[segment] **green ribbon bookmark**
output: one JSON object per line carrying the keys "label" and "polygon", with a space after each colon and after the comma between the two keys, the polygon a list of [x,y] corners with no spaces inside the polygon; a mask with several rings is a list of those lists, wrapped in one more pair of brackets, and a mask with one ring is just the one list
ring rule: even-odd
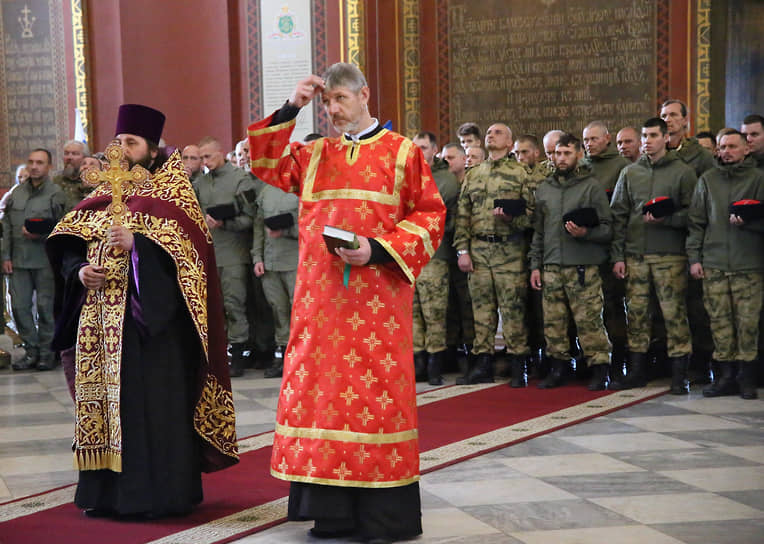
{"label": "green ribbon bookmark", "polygon": [[343,284],[346,289],[348,288],[350,275],[351,267],[351,265],[346,263],[344,267],[343,280]]}

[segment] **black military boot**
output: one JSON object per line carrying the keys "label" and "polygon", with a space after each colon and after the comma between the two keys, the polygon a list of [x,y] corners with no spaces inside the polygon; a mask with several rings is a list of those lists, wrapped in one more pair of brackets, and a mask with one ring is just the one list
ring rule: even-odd
{"label": "black military boot", "polygon": [[493,383],[494,379],[492,355],[487,353],[476,355],[475,360],[471,364],[467,373],[456,380],[457,385],[469,385],[483,383]]}
{"label": "black military boot", "polygon": [[757,361],[741,361],[739,364],[739,370],[737,375],[737,379],[739,386],[741,398],[748,400],[757,399],[758,397],[756,386],[756,368]]}
{"label": "black military boot", "polygon": [[39,359],[39,348],[33,347],[27,347],[25,355],[21,360],[14,363],[12,365],[13,370],[26,370],[30,369],[35,368],[38,363]]}
{"label": "black military boot", "polygon": [[239,377],[243,376],[246,363],[243,353],[244,347],[244,343],[235,343],[231,345],[231,361],[229,366],[230,370],[230,377]]}
{"label": "black military boot", "polygon": [[647,384],[646,371],[647,353],[629,352],[626,376],[621,379],[612,381],[608,389],[615,390],[623,390],[638,387],[643,387]]}
{"label": "black military boot", "polygon": [[38,371],[47,371],[55,369],[60,363],[60,359],[58,358],[56,354],[50,351],[46,351],[43,353],[41,353],[40,358],[36,366]]}
{"label": "black military boot", "polygon": [[447,351],[441,351],[429,355],[427,363],[427,380],[430,385],[443,385],[442,370],[443,362],[446,352]]}
{"label": "black military boot", "polygon": [[697,351],[693,351],[689,359],[689,364],[688,377],[691,383],[704,385],[712,383],[711,366],[711,359],[712,353],[704,350],[699,350]]}
{"label": "black military boot", "polygon": [[591,366],[592,375],[588,385],[587,389],[591,391],[597,391],[606,390],[608,386],[608,373],[610,365],[606,363],[599,364]]}
{"label": "black military boot", "polygon": [[684,395],[689,393],[690,389],[690,383],[688,377],[689,356],[685,355],[683,356],[670,358],[670,362],[672,371],[672,380],[670,393],[673,395]]}
{"label": "black military boot", "polygon": [[536,386],[541,389],[555,388],[565,384],[567,382],[571,369],[571,365],[570,361],[553,358],[549,358],[550,366],[550,371],[544,379]]}
{"label": "black military boot", "polygon": [[419,351],[414,353],[414,360],[415,378],[416,382],[427,382],[427,375],[428,355],[426,351]]}
{"label": "black military boot", "polygon": [[724,361],[722,362],[716,362],[714,366],[714,380],[712,384],[702,390],[703,397],[709,397],[728,396],[737,394],[739,389],[736,377],[737,364],[733,361]]}
{"label": "black military boot", "polygon": [[285,346],[276,346],[274,353],[272,362],[271,366],[264,371],[264,378],[270,378],[281,377],[283,374],[283,364],[284,358]]}
{"label": "black military boot", "polygon": [[510,386],[513,388],[521,388],[527,386],[527,375],[526,368],[527,356],[511,354],[509,358],[511,370],[511,379]]}

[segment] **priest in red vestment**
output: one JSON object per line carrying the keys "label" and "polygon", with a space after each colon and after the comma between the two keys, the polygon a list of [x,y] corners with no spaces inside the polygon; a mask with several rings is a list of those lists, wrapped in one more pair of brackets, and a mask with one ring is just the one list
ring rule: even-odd
{"label": "priest in red vestment", "polygon": [[[248,127],[252,172],[266,182],[299,195],[299,263],[289,339],[278,406],[271,470],[273,476],[290,481],[289,520],[316,520],[311,534],[324,537],[352,535],[366,541],[389,541],[410,538],[421,533],[418,436],[412,344],[412,301],[414,280],[440,244],[445,223],[445,208],[421,151],[409,139],[383,128],[368,110],[369,89],[362,73],[353,65],[338,62],[321,77],[311,75],[300,82],[288,102],[271,116]],[[289,142],[298,111],[318,95],[340,138],[320,138],[305,145]],[[339,249],[330,253],[321,235],[326,225],[356,233],[360,249]]]}

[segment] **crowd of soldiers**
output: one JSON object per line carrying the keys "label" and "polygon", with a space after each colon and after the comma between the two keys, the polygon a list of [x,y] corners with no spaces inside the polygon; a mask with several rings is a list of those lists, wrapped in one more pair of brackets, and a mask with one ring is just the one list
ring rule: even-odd
{"label": "crowd of soldiers", "polygon": [[[665,372],[671,376],[671,393],[688,394],[691,380],[705,385],[703,396],[739,395],[755,399],[762,303],[764,256],[764,117],[749,114],[738,129],[688,136],[689,113],[683,101],[671,99],[663,103],[658,116],[646,120],[641,127],[622,127],[614,140],[604,122],[594,120],[585,127],[581,138],[558,129],[546,133],[541,142],[533,134],[514,138],[508,125],[496,122],[486,129],[484,145],[478,125],[467,122],[458,129],[459,144],[449,143],[435,156],[435,136],[422,131],[414,140],[431,164],[433,175],[448,209],[446,240],[416,284],[414,331],[414,357],[418,380],[441,384],[443,368],[452,362],[458,346],[469,356],[458,384],[492,383],[497,370],[511,376],[511,387],[526,387],[529,374],[539,377],[538,388],[558,388],[576,375],[588,376],[590,390],[625,389],[644,386],[650,378]],[[502,334],[506,350],[497,358],[496,333]]]}
{"label": "crowd of soldiers", "polygon": [[[578,374],[589,374],[589,390],[643,387],[663,360],[672,378],[671,393],[687,394],[691,380],[711,384],[702,391],[707,397],[740,393],[744,398],[756,398],[756,365],[762,304],[764,261],[764,203],[764,117],[746,116],[739,131],[728,127],[717,133],[687,134],[689,115],[685,103],[668,99],[657,116],[637,127],[621,127],[614,140],[604,122],[593,121],[584,128],[582,138],[561,130],[549,131],[541,141],[533,135],[514,136],[506,123],[491,124],[483,137],[477,124],[467,122],[457,130],[458,141],[439,148],[434,134],[422,130],[414,139],[426,159],[448,211],[444,240],[415,284],[413,352],[417,380],[440,386],[445,371],[461,368],[460,385],[492,382],[497,371],[511,377],[511,387],[525,387],[530,374],[539,378],[538,388],[556,388]],[[248,367],[265,368],[265,377],[281,377],[298,263],[297,197],[265,184],[251,174],[247,138],[227,155],[219,139],[209,137],[182,149],[181,158],[212,233],[225,310],[232,376],[241,376]],[[81,170],[100,166],[103,156],[91,155],[85,143],[70,140],[63,148],[64,170],[53,176],[51,152],[36,148],[17,172],[17,183],[2,199],[2,272],[8,277],[12,318],[26,354],[12,365],[15,370],[56,368],[57,359],[48,346],[53,333],[53,279],[43,242],[55,223],[91,191],[80,179]],[[504,338],[500,369],[496,349],[497,330]]]}

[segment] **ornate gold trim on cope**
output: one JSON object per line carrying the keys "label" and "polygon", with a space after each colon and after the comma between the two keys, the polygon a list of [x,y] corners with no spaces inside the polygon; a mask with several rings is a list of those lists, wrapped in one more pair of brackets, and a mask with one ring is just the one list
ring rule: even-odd
{"label": "ornate gold trim on cope", "polygon": [[708,129],[710,120],[710,90],[711,60],[710,56],[711,48],[711,0],[697,0],[696,7],[696,32],[695,36],[696,62],[695,87],[696,91],[696,102],[695,106],[696,118],[695,125],[696,131]]}
{"label": "ornate gold trim on cope", "polygon": [[91,115],[89,104],[88,77],[87,55],[88,51],[86,24],[86,6],[82,0],[71,0],[74,66],[75,88],[75,107],[79,110],[82,126],[89,142],[93,142]]}
{"label": "ornate gold trim on cope", "polygon": [[402,44],[403,50],[404,80],[404,134],[410,138],[414,137],[421,127],[420,98],[421,93],[420,74],[419,31],[419,0],[403,0],[403,40]]}

